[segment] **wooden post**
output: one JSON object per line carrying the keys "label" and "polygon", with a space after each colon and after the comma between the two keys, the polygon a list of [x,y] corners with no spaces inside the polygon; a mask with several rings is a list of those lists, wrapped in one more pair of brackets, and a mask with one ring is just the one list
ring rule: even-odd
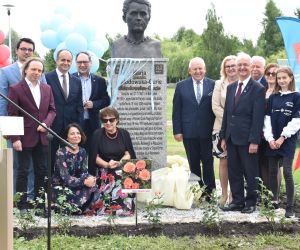
{"label": "wooden post", "polygon": [[13,250],[13,158],[12,149],[4,149],[0,151],[0,237],[1,249],[9,250]]}

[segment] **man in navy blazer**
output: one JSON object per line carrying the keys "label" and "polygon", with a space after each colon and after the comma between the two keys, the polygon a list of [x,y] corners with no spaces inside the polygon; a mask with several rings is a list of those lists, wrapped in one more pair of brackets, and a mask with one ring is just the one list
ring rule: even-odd
{"label": "man in navy blazer", "polygon": [[[265,89],[262,85],[251,78],[251,60],[250,56],[244,53],[240,53],[237,57],[236,62],[238,69],[239,80],[231,84],[227,88],[227,92],[221,131],[220,134],[222,150],[227,150],[228,162],[228,170],[230,186],[232,194],[232,202],[224,210],[235,211],[242,211],[242,213],[252,213],[256,208],[256,204],[258,184],[256,177],[258,177],[258,146],[260,142],[263,127],[265,104]],[[247,182],[247,193],[246,198],[244,195],[244,176]]]}
{"label": "man in navy blazer", "polygon": [[264,58],[260,56],[253,56],[251,59],[251,75],[252,79],[262,84],[265,88],[266,90],[268,87],[268,85],[266,80],[264,76],[265,66],[266,63]]}
{"label": "man in navy blazer", "polygon": [[100,127],[99,111],[110,104],[110,98],[107,92],[107,86],[104,78],[101,77],[94,74],[90,73],[92,62],[90,54],[86,52],[81,52],[76,55],[76,63],[78,72],[74,73],[74,75],[80,78],[82,87],[82,96],[84,111],[84,116],[83,121],[81,125],[87,138],[85,144],[83,145],[88,154],[89,150],[92,136],[94,131]]}
{"label": "man in navy blazer", "polygon": [[[178,83],[176,87],[173,99],[173,111],[172,116],[174,137],[176,141],[183,141],[190,167],[191,172],[200,177],[200,186],[206,186],[206,190],[207,200],[209,200],[211,192],[216,186],[213,166],[212,143],[212,133],[215,116],[212,110],[211,100],[215,82],[205,76],[206,71],[204,59],[197,57],[190,60],[188,72],[192,76]],[[202,171],[201,171],[201,162],[202,164]]]}
{"label": "man in navy blazer", "polygon": [[[46,74],[47,83],[51,86],[54,97],[54,99],[56,110],[56,117],[52,125],[52,128],[58,135],[63,136],[65,129],[68,124],[75,122],[79,124],[82,122],[83,116],[82,92],[80,79],[72,75],[68,72],[71,66],[72,60],[72,55],[70,51],[64,49],[59,51],[58,50],[56,61],[57,68],[54,70]],[[52,167],[54,166],[55,156],[60,143],[59,139],[53,138],[51,151],[51,163]]]}
{"label": "man in navy blazer", "polygon": [[[47,149],[48,141],[46,136],[48,131],[29,117],[25,115],[13,105],[9,103],[8,110],[8,114],[11,116],[20,116],[24,117],[24,136],[10,136],[14,148],[18,153],[19,167],[17,173],[16,191],[22,193],[22,197],[18,203],[18,207],[20,210],[30,208],[30,204],[27,201],[27,178],[31,159],[33,160],[34,176],[34,186],[35,198],[40,196],[40,188],[45,188],[45,183],[44,183],[47,171],[46,165],[47,159]],[[12,85],[9,90],[9,98],[42,123],[46,127],[50,127],[55,117],[56,112],[55,111],[54,100],[51,87],[46,84],[41,84],[39,79],[44,70],[44,66],[42,60],[38,58],[31,58],[23,64],[23,72],[24,80],[17,84]]]}
{"label": "man in navy blazer", "polygon": [[[17,61],[14,63],[6,67],[0,69],[0,93],[6,96],[8,95],[9,87],[20,82],[22,80],[21,69],[22,71],[22,66],[29,57],[32,57],[35,50],[35,44],[33,40],[29,38],[21,38],[17,43],[15,52],[17,56]],[[34,176],[32,162],[30,165],[28,179],[28,190],[27,190],[29,198],[34,198]],[[14,149],[13,170],[14,190],[14,194],[16,190],[16,178],[18,166],[18,161],[16,153]],[[0,116],[7,116],[7,101],[0,96]],[[46,79],[43,73],[40,79],[41,83],[46,83]],[[7,146],[12,149],[12,144],[10,140],[7,140]]]}

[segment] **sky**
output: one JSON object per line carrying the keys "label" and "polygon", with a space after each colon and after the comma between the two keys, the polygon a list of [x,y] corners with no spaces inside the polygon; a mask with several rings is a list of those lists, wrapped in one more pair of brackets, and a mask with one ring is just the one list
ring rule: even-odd
{"label": "sky", "polygon": [[[239,0],[186,0],[182,1],[176,0],[150,0],[152,7],[151,19],[145,33],[150,36],[157,34],[162,38],[171,38],[181,26],[193,30],[200,35],[206,27],[206,22],[205,17],[213,2],[215,6],[216,12],[223,24],[225,33],[237,36],[241,39],[251,39],[255,44],[262,29],[261,23],[264,16],[265,7],[267,0],[251,0],[247,1]],[[9,25],[7,11],[2,5],[7,4],[11,4],[15,6],[11,10],[11,14],[10,18],[11,28],[18,32],[22,37],[30,37],[36,42],[36,51],[42,56],[49,50],[41,44],[41,31],[40,26],[43,21],[53,16],[54,11],[57,6],[64,6],[72,13],[71,22],[83,21],[92,25],[98,34],[108,34],[113,38],[118,34],[127,34],[127,26],[122,19],[122,10],[123,0],[83,0],[85,1],[72,0],[0,0],[0,29],[7,34]],[[275,4],[282,12],[283,16],[290,16],[294,17],[294,11],[300,7],[300,0],[274,0]]]}

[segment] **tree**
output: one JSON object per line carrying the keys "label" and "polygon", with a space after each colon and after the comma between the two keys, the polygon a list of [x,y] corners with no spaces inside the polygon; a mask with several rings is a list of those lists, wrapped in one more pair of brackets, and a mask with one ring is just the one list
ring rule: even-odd
{"label": "tree", "polygon": [[54,49],[50,49],[45,55],[44,58],[45,72],[49,72],[55,69],[56,67],[56,62],[55,62],[53,54],[54,54]]}
{"label": "tree", "polygon": [[277,51],[282,49],[284,46],[283,40],[280,32],[279,28],[276,23],[276,17],[281,16],[281,12],[276,6],[273,0],[268,0],[267,4],[266,4],[264,16],[265,16],[262,22],[263,28],[263,30],[260,35],[258,39],[258,45],[260,49],[260,53],[264,56],[267,57],[271,55],[276,53]]}
{"label": "tree", "polygon": [[223,25],[219,18],[217,16],[215,8],[212,3],[212,8],[208,10],[208,12],[206,16],[207,26],[202,35],[202,39],[203,43],[198,46],[197,54],[202,56],[206,64],[207,74],[210,78],[215,79],[219,79],[220,66],[222,61],[225,56],[232,54],[236,54],[241,47],[241,43],[237,37],[230,35],[232,36],[225,35]]}
{"label": "tree", "polygon": [[[21,37],[15,30],[11,29],[11,44],[12,48],[11,49],[11,53],[13,61],[16,61],[17,59],[16,52],[15,54],[16,46],[18,42],[21,38]],[[9,46],[9,36],[8,32],[5,38],[4,43],[5,44],[8,46]]]}

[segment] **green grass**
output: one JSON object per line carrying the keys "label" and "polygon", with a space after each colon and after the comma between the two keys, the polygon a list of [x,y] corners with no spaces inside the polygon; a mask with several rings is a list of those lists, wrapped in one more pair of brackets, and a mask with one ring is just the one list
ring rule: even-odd
{"label": "green grass", "polygon": [[[74,249],[78,250],[83,249],[87,250],[92,249],[142,249],[175,249],[205,249],[209,250],[222,249],[300,249],[300,235],[273,235],[259,235],[255,237],[232,237],[228,238],[222,237],[215,237],[197,236],[192,238],[186,237],[169,238],[165,236],[154,237],[140,236],[130,236],[128,237],[116,235],[102,236],[92,238],[63,236],[53,236],[51,244],[53,250],[57,250],[61,249],[68,250]],[[26,241],[22,238],[14,240],[14,250],[46,249],[46,238],[37,238],[30,241]]]}

